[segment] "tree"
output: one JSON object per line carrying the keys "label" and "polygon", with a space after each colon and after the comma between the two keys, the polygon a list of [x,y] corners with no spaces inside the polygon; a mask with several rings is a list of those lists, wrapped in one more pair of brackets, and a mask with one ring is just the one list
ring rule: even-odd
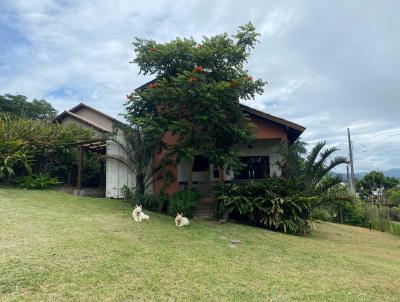
{"label": "tree", "polygon": [[132,124],[136,124],[150,136],[161,137],[168,133],[177,139],[175,143],[165,145],[166,157],[176,158],[176,164],[185,159],[188,163],[188,187],[192,185],[192,168],[195,154],[201,154],[217,167],[239,167],[237,155],[231,148],[237,143],[249,143],[253,137],[253,130],[248,119],[240,110],[239,99],[252,99],[257,94],[262,93],[265,82],[259,79],[254,80],[244,66],[257,41],[258,34],[252,24],[248,24],[239,27],[237,34],[231,37],[226,33],[207,38],[198,43],[193,39],[176,39],[166,43],[159,43],[155,41],[137,38],[134,43],[136,57],[132,62],[138,64],[141,74],[156,76],[155,80],[128,96],[126,107],[126,117]]}
{"label": "tree", "polygon": [[386,177],[382,172],[376,171],[371,171],[362,178],[359,182],[359,187],[360,197],[364,199],[366,199],[372,195],[372,191],[382,187],[386,190],[393,188],[399,184],[399,180],[395,178],[390,177]]}
{"label": "tree", "polygon": [[27,118],[37,120],[51,120],[56,116],[57,112],[52,106],[52,105],[43,99],[39,100],[35,99],[31,102],[27,101],[27,97],[22,95],[16,95],[6,94],[4,95],[0,95],[0,112],[8,113],[14,116],[19,117]]}
{"label": "tree", "polygon": [[389,190],[387,192],[389,203],[391,206],[400,207],[400,187],[394,187],[396,188],[392,188]]}
{"label": "tree", "polygon": [[137,127],[131,127],[127,125],[118,125],[123,131],[122,137],[116,134],[109,137],[109,139],[119,146],[123,151],[123,155],[118,155],[114,154],[108,155],[108,158],[114,159],[123,164],[136,176],[136,184],[135,193],[140,194],[144,194],[147,188],[153,181],[152,176],[158,169],[152,166],[152,160],[154,153],[157,149],[158,140],[157,142],[152,137],[145,135],[141,129]]}
{"label": "tree", "polygon": [[377,188],[383,187],[388,190],[398,185],[399,184],[399,180],[395,178],[385,176],[382,172],[376,171],[371,171],[363,177],[360,181],[360,185],[367,189],[373,190]]}
{"label": "tree", "polygon": [[300,141],[293,144],[282,156],[282,160],[279,164],[287,181],[292,184],[297,192],[302,192],[301,195],[311,197],[316,201],[312,203],[312,208],[314,208],[342,200],[349,200],[351,199],[341,185],[342,180],[339,175],[334,176],[329,173],[339,165],[347,163],[347,158],[339,156],[332,158],[333,154],[339,150],[335,147],[331,148],[326,148],[327,143],[323,141],[316,144],[307,155],[304,150],[305,144]]}

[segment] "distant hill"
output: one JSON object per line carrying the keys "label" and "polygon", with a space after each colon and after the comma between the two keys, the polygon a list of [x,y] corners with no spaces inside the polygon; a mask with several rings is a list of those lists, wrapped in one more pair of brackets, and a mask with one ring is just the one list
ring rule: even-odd
{"label": "distant hill", "polygon": [[385,176],[399,178],[400,180],[400,168],[392,168],[394,169],[390,169],[386,171],[384,171]]}
{"label": "distant hill", "polygon": [[[384,175],[388,177],[392,177],[400,179],[400,168],[393,168],[385,171],[380,171],[385,174]],[[359,172],[355,173],[355,179],[360,179],[364,177],[368,172]],[[341,175],[342,179],[345,180],[347,176],[346,177],[346,173],[336,173],[340,175]]]}

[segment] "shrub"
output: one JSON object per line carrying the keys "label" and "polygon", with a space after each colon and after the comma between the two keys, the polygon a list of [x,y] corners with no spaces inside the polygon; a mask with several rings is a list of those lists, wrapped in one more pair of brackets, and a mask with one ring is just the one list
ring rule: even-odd
{"label": "shrub", "polygon": [[140,204],[143,205],[144,208],[152,210],[157,210],[158,208],[158,201],[154,196],[154,195],[147,193],[142,194],[138,193],[137,193],[135,194],[134,195],[134,202],[135,200],[136,204]]}
{"label": "shrub", "polygon": [[[48,121],[23,119],[0,114],[0,175],[0,181],[6,181],[15,179],[19,176],[32,172],[34,174],[48,174],[51,176],[59,176],[59,179],[67,178],[67,172],[76,167],[76,148],[73,143],[95,138],[92,131],[72,124],[62,125]],[[60,170],[59,166],[64,166],[64,169]]]}
{"label": "shrub", "polygon": [[135,188],[130,188],[126,185],[124,185],[121,189],[121,193],[124,197],[125,200],[129,202],[133,205],[141,205],[145,208],[147,209],[154,210],[158,209],[158,203],[159,205],[158,199],[155,198],[153,194],[147,193],[142,194],[135,192]]}
{"label": "shrub", "polygon": [[52,178],[45,174],[38,174],[40,175],[25,176],[21,177],[16,180],[16,183],[19,187],[29,189],[37,190],[41,190],[56,186],[61,184],[57,178]]}
{"label": "shrub", "polygon": [[323,208],[317,208],[312,211],[312,219],[318,220],[331,222],[332,220],[332,214],[327,209]]}
{"label": "shrub", "polygon": [[217,215],[224,213],[238,215],[250,222],[275,230],[281,231],[287,233],[308,233],[311,229],[310,210],[317,201],[315,197],[300,194],[293,188],[293,184],[282,179],[278,178],[271,178],[265,181],[242,184],[219,184],[214,187],[214,191],[217,199]]}
{"label": "shrub", "polygon": [[179,191],[172,196],[169,201],[169,208],[168,210],[170,215],[174,215],[179,212],[180,213],[181,213],[185,216],[192,217],[194,207],[197,205],[200,199],[200,194],[197,190],[193,189],[189,190]]}
{"label": "shrub", "polygon": [[352,202],[347,202],[342,204],[342,209],[343,221],[344,223],[359,226],[367,226],[367,216],[364,202],[361,201],[357,199],[356,199]]}
{"label": "shrub", "polygon": [[121,193],[124,197],[125,201],[132,202],[134,194],[134,192],[130,187],[129,188],[126,184],[122,186],[120,190],[121,190]]}

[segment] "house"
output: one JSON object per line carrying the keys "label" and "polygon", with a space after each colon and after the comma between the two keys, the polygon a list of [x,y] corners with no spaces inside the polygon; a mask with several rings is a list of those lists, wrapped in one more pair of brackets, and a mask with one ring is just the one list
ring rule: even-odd
{"label": "house", "polygon": [[[208,160],[200,155],[196,156],[194,161],[192,178],[194,187],[207,196],[213,183],[218,181],[241,182],[263,179],[275,175],[279,176],[281,172],[276,164],[279,159],[278,150],[282,143],[291,144],[304,132],[305,128],[300,125],[241,104],[241,110],[249,117],[251,121],[256,127],[256,139],[252,145],[238,145],[234,147],[239,153],[241,162],[244,164],[244,168],[238,173],[224,169],[220,169],[209,164]],[[164,189],[162,180],[153,182],[153,193],[157,194],[162,190],[171,195],[182,189],[187,188],[187,171],[188,163],[183,161],[177,165],[169,167],[169,171],[174,175],[174,179],[168,187]],[[163,155],[161,152],[155,156],[154,161],[156,163],[160,162]],[[174,138],[170,136],[166,135],[164,141],[169,144],[173,142]]]}
{"label": "house", "polygon": [[[256,141],[251,145],[238,145],[234,147],[240,153],[240,159],[244,165],[244,169],[238,173],[212,166],[207,159],[198,154],[195,158],[193,168],[193,185],[205,196],[209,195],[211,185],[218,181],[240,182],[263,179],[275,175],[280,175],[280,171],[276,164],[279,159],[278,149],[282,143],[291,145],[306,129],[302,126],[284,119],[271,115],[247,106],[241,105],[242,110],[256,127]],[[91,107],[82,103],[60,114],[56,119],[59,123],[75,123],[93,130],[100,136],[104,134],[118,133],[117,120]],[[121,163],[111,159],[107,159],[105,165],[105,197],[122,198],[121,189],[124,184],[134,188],[135,183],[135,176]],[[155,194],[159,194],[161,190],[170,195],[187,187],[187,171],[188,163],[181,162],[175,166],[167,167],[175,177],[167,187],[160,179],[153,182],[151,190]],[[116,144],[110,141],[100,141],[86,142],[81,143],[81,149],[100,150],[106,154],[122,154],[123,152]],[[153,161],[154,167],[161,161],[163,156],[162,152],[155,155]],[[169,144],[173,143],[174,138],[167,134],[163,140]],[[155,174],[153,179],[158,179]]]}
{"label": "house", "polygon": [[93,188],[81,189],[81,178],[82,170],[83,152],[88,151],[97,152],[106,156],[105,161],[100,163],[102,168],[98,176],[101,179],[105,181],[99,181],[99,188],[101,192],[104,188],[102,195],[108,198],[122,198],[121,188],[125,185],[133,188],[135,184],[135,177],[129,169],[122,163],[109,157],[113,155],[120,156],[124,156],[124,151],[115,142],[104,139],[105,135],[113,134],[118,136],[122,139],[121,131],[118,127],[119,121],[112,117],[102,112],[83,103],[81,103],[67,111],[61,113],[55,119],[56,122],[64,124],[73,123],[92,130],[97,138],[87,142],[82,142],[77,145],[79,151],[78,162],[77,182],[75,194],[82,195],[93,195]]}

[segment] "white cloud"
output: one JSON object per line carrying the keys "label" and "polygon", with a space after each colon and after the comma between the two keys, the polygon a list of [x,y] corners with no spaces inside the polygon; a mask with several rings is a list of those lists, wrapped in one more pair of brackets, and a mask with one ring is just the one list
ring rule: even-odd
{"label": "white cloud", "polygon": [[[396,151],[400,146],[400,135],[398,131],[400,64],[400,21],[397,16],[400,6],[397,1],[386,1],[384,6],[375,2],[341,1],[333,3],[280,1],[151,1],[55,1],[47,0],[25,1],[9,1],[0,5],[4,13],[0,19],[0,25],[6,24],[16,38],[0,51],[0,93],[22,93],[31,98],[47,98],[61,111],[83,101],[115,116],[122,112],[126,94],[149,79],[138,75],[138,67],[128,63],[133,57],[132,42],[135,36],[165,41],[181,36],[197,38],[224,32],[234,33],[239,25],[251,20],[262,34],[261,43],[255,49],[248,66],[253,75],[268,81],[264,94],[249,104],[265,111],[300,123],[307,127],[304,138],[312,143],[325,138],[332,145],[340,147],[346,155],[346,128],[351,127],[355,141],[356,167],[360,170],[380,168],[400,167],[400,157]],[[359,141],[365,145],[362,150]]]}

